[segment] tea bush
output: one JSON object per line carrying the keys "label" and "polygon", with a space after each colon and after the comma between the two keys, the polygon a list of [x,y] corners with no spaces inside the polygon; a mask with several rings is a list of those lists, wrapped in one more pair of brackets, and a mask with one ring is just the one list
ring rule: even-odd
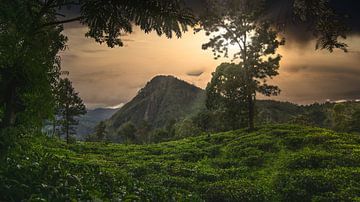
{"label": "tea bush", "polygon": [[34,137],[23,136],[18,144],[3,154],[0,166],[0,201],[94,201],[98,200],[113,201],[355,201],[360,199],[360,136],[351,134],[337,133],[323,129],[290,125],[270,125],[260,127],[250,134],[245,130],[230,131],[223,133],[196,136],[174,141],[145,145],[123,145],[119,144],[78,142],[68,145],[58,140],[38,135]]}

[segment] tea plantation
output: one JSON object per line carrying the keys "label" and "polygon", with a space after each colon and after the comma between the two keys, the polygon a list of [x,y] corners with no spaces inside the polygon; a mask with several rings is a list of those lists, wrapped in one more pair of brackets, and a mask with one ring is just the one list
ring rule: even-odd
{"label": "tea plantation", "polygon": [[17,146],[4,158],[0,168],[0,201],[18,201],[22,200],[37,201],[75,201],[94,200],[117,201],[360,201],[360,135],[342,134],[323,129],[288,125],[260,126],[256,131],[249,133],[243,130],[214,134],[208,134],[176,141],[147,145],[129,145],[81,142],[69,145],[55,139],[40,137],[25,140],[30,146]]}

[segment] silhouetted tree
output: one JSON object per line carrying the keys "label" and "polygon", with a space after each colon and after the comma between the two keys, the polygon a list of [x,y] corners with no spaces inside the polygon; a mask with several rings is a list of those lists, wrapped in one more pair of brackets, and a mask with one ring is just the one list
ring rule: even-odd
{"label": "silhouetted tree", "polygon": [[81,115],[86,114],[86,110],[85,105],[84,105],[82,100],[72,86],[72,84],[70,80],[66,78],[65,79],[61,79],[58,86],[58,92],[57,90],[59,101],[59,115],[61,127],[61,132],[65,135],[67,143],[69,143],[70,134],[71,135],[75,133],[75,129],[74,126],[78,124],[78,120],[76,120],[76,117]]}
{"label": "silhouetted tree", "polygon": [[103,141],[105,139],[106,135],[106,122],[104,121],[100,121],[102,122],[98,122],[100,123],[96,125],[95,130],[95,135],[98,141]]}
{"label": "silhouetted tree", "polygon": [[[284,40],[277,40],[277,32],[273,30],[268,22],[259,21],[259,16],[262,12],[262,6],[261,1],[254,2],[249,0],[237,1],[226,1],[214,0],[212,6],[212,12],[207,18],[203,20],[201,24],[207,35],[211,37],[208,43],[203,44],[203,49],[212,49],[216,60],[221,57],[228,57],[229,53],[229,49],[233,46],[236,50],[232,58],[232,61],[239,60],[238,65],[239,71],[238,78],[242,78],[243,84],[241,90],[244,94],[244,99],[247,103],[248,115],[248,126],[251,131],[254,127],[255,104],[256,92],[260,93],[266,96],[277,95],[280,91],[278,87],[267,84],[267,80],[277,75],[281,56],[275,52],[280,45],[284,45]],[[238,85],[233,87],[239,87]]]}

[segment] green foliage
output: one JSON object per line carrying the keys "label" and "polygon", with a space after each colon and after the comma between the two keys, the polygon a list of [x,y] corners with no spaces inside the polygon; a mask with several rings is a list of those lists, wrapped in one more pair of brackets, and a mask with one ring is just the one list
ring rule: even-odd
{"label": "green foliage", "polygon": [[96,125],[95,129],[95,133],[93,134],[91,134],[86,137],[86,141],[104,141],[106,137],[107,139],[106,123],[103,121],[101,121]]}
{"label": "green foliage", "polygon": [[212,74],[212,78],[206,88],[206,106],[210,111],[214,111],[218,114],[223,114],[222,117],[226,119],[222,122],[227,122],[229,126],[229,129],[238,129],[242,127],[246,126],[246,102],[243,101],[246,99],[246,88],[245,90],[246,82],[244,76],[245,73],[243,68],[239,65],[226,63],[222,63],[221,65],[217,67],[215,72]]}
{"label": "green foliage", "polygon": [[81,9],[81,13],[80,22],[88,26],[89,30],[86,35],[93,38],[100,43],[106,42],[109,47],[120,46],[124,45],[119,37],[125,33],[131,33],[133,30],[133,25],[138,26],[147,33],[154,31],[159,35],[165,35],[169,38],[173,37],[173,34],[180,38],[183,32],[187,31],[187,26],[196,24],[194,18],[188,9],[183,4],[182,0],[149,0],[145,2],[141,0],[123,1],[106,1],[92,0],[90,1],[80,1]]}
{"label": "green foliage", "polygon": [[0,11],[0,96],[0,107],[4,113],[1,118],[1,128],[12,126],[25,125],[29,127],[40,127],[44,119],[50,118],[54,111],[54,101],[52,91],[53,84],[59,74],[60,64],[60,60],[57,56],[58,52],[65,48],[66,37],[61,34],[62,30],[62,26],[50,26],[40,30],[35,29],[44,23],[55,20],[55,9],[50,10],[51,15],[39,17],[33,13],[42,9],[40,4],[30,4],[34,1],[14,1],[2,0]]}
{"label": "green foliage", "polygon": [[164,129],[156,129],[152,131],[151,130],[150,136],[151,142],[158,143],[163,141],[170,140],[172,138],[174,138],[169,135],[169,131],[168,131]]}
{"label": "green foliage", "polygon": [[199,134],[201,133],[201,129],[189,118],[186,118],[181,121],[180,121],[174,125],[175,131],[175,138],[183,138],[192,136],[195,134]]}
{"label": "green foliage", "polygon": [[78,94],[73,87],[71,81],[67,78],[63,78],[65,79],[61,79],[56,87],[57,107],[58,114],[57,115],[57,122],[60,123],[61,129],[61,134],[65,135],[67,142],[69,142],[70,136],[76,132],[74,126],[78,124],[78,120],[75,119],[75,117],[86,114],[86,108]]}
{"label": "green foliage", "polygon": [[123,138],[123,142],[128,143],[133,143],[137,142],[136,132],[136,128],[134,124],[130,122],[126,122],[128,123],[124,123],[119,129],[117,133],[118,138]]}
{"label": "green foliage", "polygon": [[[214,98],[214,94],[228,101],[225,105],[228,111],[234,111],[239,114],[237,107],[233,108],[241,104],[246,106],[248,113],[247,118],[249,130],[254,130],[255,106],[256,93],[259,93],[266,96],[279,95],[280,89],[276,86],[267,84],[267,80],[277,76],[281,58],[276,52],[280,45],[284,45],[285,41],[277,39],[277,33],[270,25],[270,23],[262,20],[263,8],[263,1],[226,1],[212,0],[210,3],[210,12],[206,15],[201,22],[201,27],[210,38],[208,43],[203,44],[203,49],[212,49],[215,59],[222,57],[228,57],[230,47],[232,46],[236,48],[232,57],[232,61],[238,60],[237,65],[231,64],[227,64],[228,68],[220,67],[216,70],[221,73],[214,73],[213,77],[217,77],[209,83],[207,90],[209,96],[210,104],[212,99],[219,100]],[[239,128],[238,123],[232,127]],[[229,108],[229,100],[232,106]]]}
{"label": "green foliage", "polygon": [[25,147],[20,144],[9,151],[0,165],[0,200],[10,201],[29,200],[49,200],[53,201],[90,200],[175,201],[336,201],[354,201],[360,197],[360,146],[360,139],[358,135],[336,133],[329,130],[293,125],[268,125],[249,133],[244,130],[192,137],[176,141],[145,145],[128,145],[80,142],[68,145],[60,141],[39,136],[35,138],[22,138],[23,142],[32,143]]}
{"label": "green foliage", "polygon": [[325,49],[331,52],[335,49],[339,49],[347,52],[348,45],[341,40],[346,39],[346,35],[349,30],[345,22],[346,16],[338,13],[331,7],[329,0],[320,0],[316,1],[306,0],[295,0],[293,3],[293,12],[298,21],[306,23],[312,31],[314,36],[317,38],[316,49]]}

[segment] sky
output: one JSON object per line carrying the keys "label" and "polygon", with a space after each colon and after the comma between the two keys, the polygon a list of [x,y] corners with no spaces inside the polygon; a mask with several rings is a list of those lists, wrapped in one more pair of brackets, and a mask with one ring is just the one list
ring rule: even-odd
{"label": "sky", "polygon": [[[157,75],[172,75],[204,89],[211,78],[211,74],[221,62],[230,62],[230,59],[213,60],[211,51],[203,51],[200,46],[208,40],[204,33],[195,34],[191,31],[185,33],[180,39],[174,38],[159,37],[155,33],[145,34],[136,27],[132,34],[122,37],[125,47],[109,48],[105,45],[100,45],[93,40],[85,37],[87,27],[71,24],[65,26],[64,33],[69,39],[66,50],[61,53],[63,70],[70,71],[69,76],[75,88],[80,94],[88,108],[107,107],[118,107],[131,100],[142,87],[152,78]],[[278,52],[283,56],[280,66],[279,75],[269,82],[278,85],[282,91],[279,96],[269,98],[260,96],[259,99],[271,99],[294,102],[300,104],[309,104],[315,102],[323,102],[327,100],[360,99],[360,35],[355,33],[350,35],[346,41],[350,47],[348,54],[338,50],[332,52],[315,50],[315,43],[314,39],[301,40],[297,38],[300,34],[296,32],[297,37],[291,35],[286,36],[287,42],[285,46],[280,48]]]}

